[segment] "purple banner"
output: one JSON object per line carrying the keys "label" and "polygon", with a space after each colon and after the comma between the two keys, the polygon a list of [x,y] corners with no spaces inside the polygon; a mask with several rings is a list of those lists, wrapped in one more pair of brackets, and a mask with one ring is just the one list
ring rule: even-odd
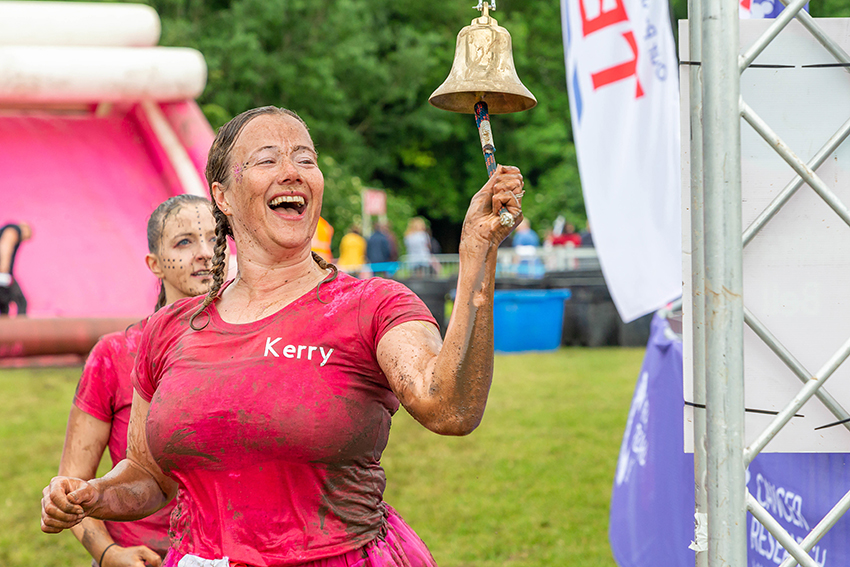
{"label": "purple banner", "polygon": [[[682,342],[670,329],[666,320],[656,315],[629,414],[612,491],[609,536],[614,557],[620,567],[692,567],[695,563],[694,552],[688,548],[694,537],[694,476],[693,455],[683,452]],[[780,523],[799,542],[850,489],[850,459],[844,454],[764,454],[756,457],[746,473],[749,491]],[[752,516],[747,515],[748,567],[771,567],[779,565],[786,552]],[[810,553],[821,567],[850,565],[850,543],[847,538],[848,520],[843,517]]]}

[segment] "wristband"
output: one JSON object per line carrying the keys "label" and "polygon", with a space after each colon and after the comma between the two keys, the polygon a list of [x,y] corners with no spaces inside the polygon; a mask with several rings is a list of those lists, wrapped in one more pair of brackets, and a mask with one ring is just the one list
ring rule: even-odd
{"label": "wristband", "polygon": [[113,546],[117,545],[117,543],[113,542],[104,549],[101,556],[99,561],[98,562],[98,566],[101,567],[103,566],[103,559],[108,549],[109,549]]}
{"label": "wristband", "polygon": [[9,287],[12,283],[12,278],[11,274],[5,273],[0,273],[0,287]]}

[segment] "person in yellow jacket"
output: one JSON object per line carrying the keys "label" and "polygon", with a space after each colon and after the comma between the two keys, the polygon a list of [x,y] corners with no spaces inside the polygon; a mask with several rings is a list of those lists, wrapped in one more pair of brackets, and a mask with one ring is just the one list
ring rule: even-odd
{"label": "person in yellow jacket", "polygon": [[356,225],[352,225],[347,233],[343,237],[340,243],[340,254],[337,263],[338,267],[342,270],[349,273],[358,271],[366,262],[366,252],[367,242],[362,236],[360,230]]}
{"label": "person in yellow jacket", "polygon": [[331,248],[331,243],[334,231],[333,227],[322,217],[320,217],[315,233],[312,239],[311,250],[316,253],[329,263],[333,262],[333,256]]}

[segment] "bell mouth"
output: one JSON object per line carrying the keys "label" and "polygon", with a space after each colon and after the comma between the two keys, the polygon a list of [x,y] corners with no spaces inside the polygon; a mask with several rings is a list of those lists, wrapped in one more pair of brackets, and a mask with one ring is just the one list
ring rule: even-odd
{"label": "bell mouth", "polygon": [[444,110],[461,113],[473,114],[475,103],[482,101],[488,104],[488,110],[491,115],[498,114],[505,114],[529,110],[537,105],[537,101],[531,92],[526,90],[527,94],[511,92],[500,92],[488,91],[483,93],[479,91],[467,91],[441,92],[442,86],[431,95],[429,102],[432,106]]}
{"label": "bell mouth", "polygon": [[512,41],[509,33],[484,11],[483,15],[461,30],[457,37],[456,49],[452,68],[446,80],[432,94],[428,101],[435,107],[454,112],[472,114],[476,103],[483,101],[487,103],[490,114],[505,114],[523,111],[533,108],[537,103],[535,97],[521,82],[516,72],[512,52]]}

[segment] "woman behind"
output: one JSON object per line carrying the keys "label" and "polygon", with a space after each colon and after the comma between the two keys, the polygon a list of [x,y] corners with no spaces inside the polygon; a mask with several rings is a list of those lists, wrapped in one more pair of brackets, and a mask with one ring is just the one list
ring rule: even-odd
{"label": "woman behind", "polygon": [[340,254],[337,263],[338,268],[347,273],[355,273],[359,272],[366,262],[366,254],[367,242],[361,235],[360,227],[352,225],[341,240],[339,248]]}
{"label": "woman behind", "polygon": [[[240,114],[219,130],[208,160],[207,177],[216,206],[216,253],[213,260],[214,285],[207,297],[182,300],[154,315],[146,326],[134,370],[134,394],[126,460],[100,480],[56,477],[43,492],[42,531],[56,534],[88,517],[129,520],[150,515],[178,495],[171,523],[171,546],[164,566],[428,567],[435,564],[424,544],[382,497],[386,482],[379,460],[388,440],[391,417],[401,405],[426,428],[444,435],[466,435],[481,422],[493,371],[493,294],[498,245],[511,230],[501,225],[498,212],[503,206],[519,220],[522,179],[518,169],[503,166],[471,200],[459,246],[460,268],[455,308],[444,342],[426,306],[402,284],[378,278],[362,281],[341,273],[310,252],[310,242],[321,213],[324,182],[313,143],[304,123],[293,112],[268,106]],[[224,286],[223,251],[229,234],[239,247],[237,278]]]}
{"label": "woman behind", "polygon": [[431,246],[430,242],[431,238],[427,231],[427,226],[423,218],[419,217],[413,217],[409,222],[404,237],[404,242],[407,254],[407,262],[412,272],[418,275],[422,275],[433,272],[431,264]]}
{"label": "woman behind", "polygon": [[[86,362],[71,409],[59,474],[87,479],[94,478],[104,450],[108,446],[112,462],[116,464],[125,458],[127,446],[127,433],[133,390],[130,377],[145,322],[141,321],[124,331],[103,336],[96,344]],[[179,299],[207,293],[212,283],[210,268],[215,236],[215,225],[210,202],[203,198],[190,195],[179,195],[166,200],[155,209],[148,222],[147,235],[149,252],[145,259],[150,270],[160,281],[160,289],[155,311]],[[157,513],[136,522],[116,523],[87,518],[71,530],[93,557],[92,567],[140,567],[144,565],[158,567],[169,546],[168,535],[169,517],[174,505],[168,505]]]}

